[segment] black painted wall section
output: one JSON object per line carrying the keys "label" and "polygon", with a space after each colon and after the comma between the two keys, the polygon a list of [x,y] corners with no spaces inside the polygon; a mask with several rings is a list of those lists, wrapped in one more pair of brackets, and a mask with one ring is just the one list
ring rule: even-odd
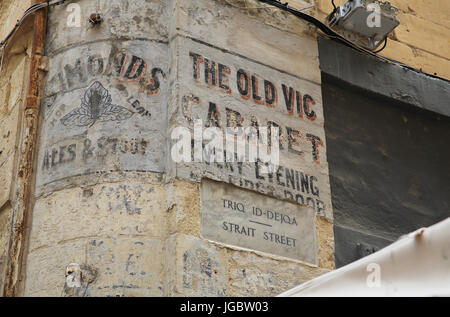
{"label": "black painted wall section", "polygon": [[[450,118],[438,113],[425,110],[421,107],[357,87],[342,79],[322,71],[322,88],[329,169],[335,224],[335,258],[337,267],[350,263],[391,243],[403,235],[422,227],[430,226],[450,216]],[[393,76],[389,84],[394,89],[402,90],[403,78]],[[319,47],[321,65],[330,61],[322,58],[323,51],[331,48],[322,43]],[[358,78],[370,81],[372,76],[359,74]],[[364,68],[354,64],[353,72],[359,72]],[[442,105],[449,105],[449,98],[441,101]],[[382,63],[374,58],[370,63]],[[450,83],[443,81],[448,87],[450,92]],[[359,82],[359,87],[364,87],[364,82]],[[362,54],[352,50],[350,54]],[[421,96],[425,101],[428,96]],[[425,76],[421,80],[429,80]]]}
{"label": "black painted wall section", "polygon": [[318,40],[319,48],[320,65],[321,71],[353,85],[389,98],[410,104],[415,107],[428,110],[448,116],[450,116],[450,81],[439,78],[419,71],[411,68],[402,67],[395,64],[386,62],[372,55],[361,53],[353,49],[333,41],[331,41],[319,36]]}

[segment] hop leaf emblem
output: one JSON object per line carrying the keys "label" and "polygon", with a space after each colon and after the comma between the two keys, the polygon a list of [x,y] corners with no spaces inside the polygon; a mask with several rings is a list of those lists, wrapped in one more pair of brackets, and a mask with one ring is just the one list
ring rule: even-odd
{"label": "hop leaf emblem", "polygon": [[104,88],[100,82],[96,81],[87,89],[82,100],[81,106],[70,112],[60,119],[61,123],[66,126],[76,126],[78,127],[91,126],[98,121],[102,122],[109,121],[122,121],[131,117],[134,113],[133,111],[121,106],[112,104],[112,100],[108,90]]}

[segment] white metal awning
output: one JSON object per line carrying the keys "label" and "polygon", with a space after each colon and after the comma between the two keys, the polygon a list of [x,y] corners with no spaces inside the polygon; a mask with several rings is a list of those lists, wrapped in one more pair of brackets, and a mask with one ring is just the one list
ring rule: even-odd
{"label": "white metal awning", "polygon": [[450,296],[450,218],[428,228],[420,229],[403,237],[394,243],[379,251],[350,264],[294,288],[280,295],[287,297],[312,296],[425,296]]}

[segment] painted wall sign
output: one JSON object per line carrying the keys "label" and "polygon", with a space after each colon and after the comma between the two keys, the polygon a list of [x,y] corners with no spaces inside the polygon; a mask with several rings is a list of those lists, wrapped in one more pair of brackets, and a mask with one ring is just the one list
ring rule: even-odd
{"label": "painted wall sign", "polygon": [[82,100],[80,107],[70,112],[60,119],[61,123],[66,126],[90,127],[98,121],[122,121],[128,119],[133,116],[134,112],[122,106],[111,104],[112,100],[109,91],[103,87],[103,86],[100,82],[96,81],[87,89]]}
{"label": "painted wall sign", "polygon": [[202,237],[223,243],[265,252],[302,261],[317,266],[317,251],[315,221],[315,213],[313,209],[305,206],[301,206],[248,191],[226,184],[204,179],[201,186],[202,210]]}
{"label": "painted wall sign", "polygon": [[118,171],[142,171],[163,172],[165,167],[165,140],[167,97],[168,93],[167,84],[168,63],[167,58],[167,45],[156,42],[142,41],[114,41],[83,44],[58,54],[51,59],[47,84],[43,126],[39,156],[37,181],[38,193],[54,190],[69,183],[75,178]]}
{"label": "painted wall sign", "polygon": [[262,173],[262,165],[260,161],[252,162],[181,162],[176,165],[176,176],[199,180],[205,176],[246,188],[311,206],[320,215],[332,219],[331,204],[324,127],[324,123],[320,85],[261,63],[230,52],[219,49],[202,42],[186,38],[179,38],[179,49],[180,67],[177,75],[180,81],[180,108],[177,112],[178,118],[171,118],[172,128],[182,125],[193,129],[194,123],[199,119],[205,127],[217,127],[223,131],[228,127],[242,130],[248,127],[279,127],[280,164],[277,170],[270,173]]}

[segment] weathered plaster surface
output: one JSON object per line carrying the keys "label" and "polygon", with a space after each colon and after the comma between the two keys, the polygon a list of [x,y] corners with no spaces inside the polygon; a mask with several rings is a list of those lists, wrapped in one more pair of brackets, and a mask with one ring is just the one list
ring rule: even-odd
{"label": "weathered plaster surface", "polygon": [[[309,27],[281,12],[242,11],[222,1],[99,1],[99,8],[95,2],[81,0],[82,23],[80,28],[69,28],[65,22],[68,15],[63,6],[50,9],[47,53],[50,58],[43,112],[36,181],[37,188],[27,264],[25,295],[63,295],[65,266],[73,262],[97,270],[99,275],[87,287],[85,296],[174,296],[187,295],[210,296],[274,295],[332,269],[333,240],[331,208],[324,136],[317,45]],[[170,133],[177,125],[190,128],[188,116],[207,117],[209,101],[219,105],[225,125],[227,108],[239,112],[247,125],[252,115],[257,116],[263,126],[270,119],[300,131],[304,138],[295,145],[304,155],[293,154],[285,145],[282,158],[285,167],[306,173],[303,186],[293,178],[296,193],[286,194],[281,177],[276,175],[252,187],[237,177],[230,180],[228,173],[218,166],[175,164],[170,158]],[[233,190],[249,189],[279,199],[290,200],[289,204],[300,211],[309,203],[312,217],[317,217],[311,239],[316,242],[315,267],[266,252],[241,249],[202,238],[202,201],[200,189],[204,176],[236,185]],[[258,78],[264,89],[264,78],[272,82],[277,91],[277,105],[275,109],[242,99],[236,89],[236,71],[242,68]],[[228,84],[233,92],[227,94],[216,87],[209,87],[203,78],[198,82],[194,80],[191,52],[230,67]],[[298,113],[288,113],[283,93],[283,84],[302,95],[309,95],[307,112],[312,116],[300,118]],[[185,117],[183,97],[191,94],[203,100]],[[104,14],[104,22],[92,27],[84,17],[98,11]],[[313,134],[323,140],[314,158],[312,143],[305,134]],[[257,183],[254,164],[243,169],[251,182]],[[298,193],[308,191],[302,201]]]}

